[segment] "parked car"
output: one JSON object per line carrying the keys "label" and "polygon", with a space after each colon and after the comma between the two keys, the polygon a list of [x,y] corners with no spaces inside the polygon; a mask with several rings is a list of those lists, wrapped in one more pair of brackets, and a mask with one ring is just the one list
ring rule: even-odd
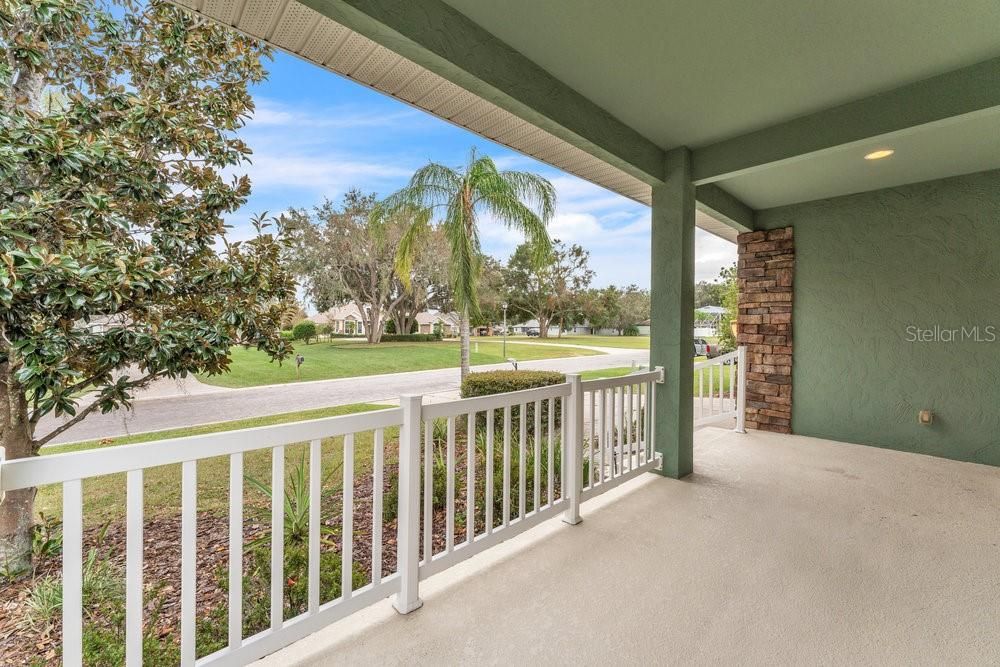
{"label": "parked car", "polygon": [[715,344],[710,344],[707,340],[700,338],[694,338],[694,356],[696,357],[703,356],[709,358],[714,358],[720,354],[720,347]]}
{"label": "parked car", "polygon": [[535,328],[530,328],[526,330],[526,335],[529,337],[539,337],[540,333],[539,329]]}

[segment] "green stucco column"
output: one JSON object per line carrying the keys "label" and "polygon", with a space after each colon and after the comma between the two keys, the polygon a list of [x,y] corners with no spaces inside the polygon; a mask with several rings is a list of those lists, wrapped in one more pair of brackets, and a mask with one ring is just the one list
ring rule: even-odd
{"label": "green stucco column", "polygon": [[663,460],[662,474],[674,478],[686,476],[693,471],[693,356],[695,187],[691,181],[691,152],[686,148],[677,148],[666,155],[665,182],[652,187],[651,328],[650,355],[652,367],[663,366],[666,380],[657,387],[655,410],[655,446]]}

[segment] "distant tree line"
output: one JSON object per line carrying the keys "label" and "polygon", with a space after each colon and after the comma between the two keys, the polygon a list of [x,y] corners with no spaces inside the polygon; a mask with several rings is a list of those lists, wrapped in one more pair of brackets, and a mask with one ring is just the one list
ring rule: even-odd
{"label": "distant tree line", "polygon": [[[451,285],[450,254],[445,228],[428,224],[408,250],[411,260],[407,268],[408,286],[400,276],[396,259],[407,230],[420,222],[418,208],[400,208],[390,215],[374,216],[378,203],[375,195],[350,190],[339,204],[327,201],[309,211],[296,208],[285,215],[285,225],[293,241],[287,253],[287,261],[298,277],[308,299],[321,311],[346,302],[355,302],[364,312],[367,340],[377,344],[388,321],[393,332],[409,332],[414,328],[417,313],[430,309],[452,312],[458,310]],[[591,288],[595,272],[589,267],[590,253],[581,246],[553,239],[540,251],[531,240],[518,246],[506,263],[487,255],[479,256],[478,309],[470,314],[470,326],[493,326],[503,321],[503,306],[506,302],[509,325],[536,319],[541,337],[547,337],[550,327],[559,327],[560,333],[585,324],[595,329],[610,329],[622,334],[651,317],[649,292],[636,286]]]}

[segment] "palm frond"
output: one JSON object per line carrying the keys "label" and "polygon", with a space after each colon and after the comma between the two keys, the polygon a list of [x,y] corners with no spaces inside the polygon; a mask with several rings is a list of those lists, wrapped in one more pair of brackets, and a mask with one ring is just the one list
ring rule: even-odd
{"label": "palm frond", "polygon": [[431,210],[426,207],[413,210],[406,211],[410,218],[410,222],[406,228],[399,242],[395,259],[395,271],[406,290],[410,290],[412,283],[411,279],[413,266],[420,240],[430,230]]}

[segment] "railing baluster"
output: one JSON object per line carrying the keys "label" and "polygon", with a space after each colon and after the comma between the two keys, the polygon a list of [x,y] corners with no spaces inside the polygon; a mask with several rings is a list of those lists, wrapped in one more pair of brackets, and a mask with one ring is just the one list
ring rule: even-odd
{"label": "railing baluster", "polygon": [[644,463],[648,460],[646,448],[647,446],[647,435],[645,427],[645,418],[648,411],[648,405],[645,392],[646,382],[636,384],[636,390],[638,394],[637,400],[638,402],[636,418],[637,459],[640,464]]}
{"label": "railing baluster", "polygon": [[467,422],[467,456],[466,487],[466,509],[465,513],[466,525],[466,539],[469,544],[473,542],[475,531],[475,467],[474,463],[475,441],[475,431],[476,413],[469,412]]}
{"label": "railing baluster", "polygon": [[523,519],[526,512],[526,450],[527,428],[527,403],[521,403],[519,409],[519,439],[518,444],[519,450],[519,474],[518,478],[519,486],[519,512],[518,517]]}
{"label": "railing baluster", "polygon": [[63,482],[63,543],[62,566],[63,587],[62,604],[62,617],[63,665],[80,665],[82,661],[82,612],[83,554],[82,543],[83,523],[82,519],[83,505],[81,479]]}
{"label": "railing baluster", "polygon": [[321,545],[322,443],[318,438],[310,442],[309,463],[309,518],[308,571],[308,609],[310,613],[316,613],[320,603],[320,549]]}
{"label": "railing baluster", "polygon": [[[597,417],[596,406],[596,392],[592,391],[588,393],[590,397],[589,404],[590,412],[589,435],[589,449],[588,453],[589,459],[588,486],[593,486],[595,482],[596,461],[595,456],[595,426]],[[563,414],[564,421],[567,417]]]}
{"label": "railing baluster", "polygon": [[430,563],[433,556],[433,424],[432,420],[425,420],[424,439],[424,476],[423,519],[424,563]]}
{"label": "railing baluster", "polygon": [[507,405],[504,408],[503,437],[503,476],[502,507],[503,513],[502,524],[505,528],[509,523],[510,509],[510,475],[511,431],[512,427],[511,412],[511,406]]}
{"label": "railing baluster", "polygon": [[735,380],[735,376],[736,368],[737,364],[735,360],[729,364],[729,377],[730,381],[729,388],[729,398],[731,402],[734,398],[734,391],[736,383]]}
{"label": "railing baluster", "polygon": [[625,397],[623,400],[625,401],[625,442],[626,454],[628,461],[628,470],[633,469],[633,435],[632,431],[633,421],[633,392],[632,394],[633,385],[629,384],[624,387]]}
{"label": "railing baluster", "polygon": [[494,473],[494,425],[495,413],[492,408],[487,412],[486,459],[485,504],[485,527],[487,535],[493,533]]}
{"label": "railing baluster", "polygon": [[725,365],[720,363],[718,367],[719,369],[719,396],[720,414],[724,413],[726,412],[725,405],[724,375]]}
{"label": "railing baluster", "polygon": [[615,436],[615,440],[618,450],[618,477],[625,473],[625,387],[616,387],[614,391],[615,403],[615,419],[618,423],[618,430]]}
{"label": "railing baluster", "polygon": [[138,469],[127,472],[127,517],[126,568],[126,665],[130,667],[142,665],[143,589],[143,469]]}
{"label": "railing baluster", "polygon": [[372,523],[372,554],[371,567],[373,584],[378,585],[382,578],[382,549],[383,515],[384,460],[384,429],[376,429],[374,437],[374,451]]}
{"label": "railing baluster", "polygon": [[272,512],[271,541],[271,580],[270,584],[271,602],[270,608],[271,628],[276,631],[282,627],[283,621],[284,559],[284,446],[277,446],[272,449],[272,487],[271,508]]}
{"label": "railing baluster", "polygon": [[343,490],[342,547],[341,552],[342,564],[341,600],[348,600],[352,595],[353,552],[354,478],[354,434],[348,434],[344,436],[343,451]]}
{"label": "railing baluster", "polygon": [[181,554],[181,664],[186,667],[193,666],[196,658],[195,633],[196,593],[197,525],[197,462],[193,460],[182,462]]}
{"label": "railing baluster", "polygon": [[714,373],[710,365],[705,369],[708,374],[708,384],[709,406],[709,415],[715,415],[714,391],[713,387],[714,379]]}
{"label": "railing baluster", "polygon": [[243,452],[230,454],[229,487],[230,515],[229,530],[229,592],[228,642],[231,649],[237,648],[242,644],[243,634],[242,628],[243,540]]}
{"label": "railing baluster", "polygon": [[541,495],[540,491],[541,485],[540,467],[541,465],[541,440],[542,436],[541,425],[541,401],[535,401],[534,408],[534,425],[533,444],[534,448],[533,463],[533,511],[538,512],[540,505]]}
{"label": "railing baluster", "polygon": [[[560,441],[562,466],[561,467],[561,485],[562,483],[560,498],[566,498],[566,487],[565,483],[567,471],[566,458],[569,429],[568,421],[566,417],[568,408],[567,397],[560,397],[560,413],[563,417],[561,421],[561,434]],[[582,435],[582,427],[580,433]]]}
{"label": "railing baluster", "polygon": [[455,417],[449,417],[447,421],[446,480],[446,553],[452,551],[454,547],[455,494]]}
{"label": "railing baluster", "polygon": [[555,402],[555,398],[548,399],[548,436],[547,441],[548,445],[547,450],[547,496],[548,504],[551,505],[554,501],[554,428],[556,407]]}
{"label": "railing baluster", "polygon": [[698,373],[699,391],[699,412],[698,416],[702,418],[705,414],[704,403],[704,373],[702,368],[698,368],[696,372]]}

